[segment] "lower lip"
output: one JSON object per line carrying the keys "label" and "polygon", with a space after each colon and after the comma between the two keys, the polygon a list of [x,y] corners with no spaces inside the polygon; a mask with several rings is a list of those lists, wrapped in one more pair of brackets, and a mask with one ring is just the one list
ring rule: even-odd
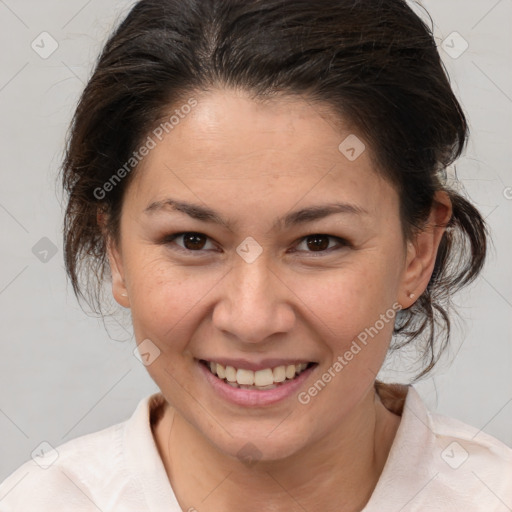
{"label": "lower lip", "polygon": [[267,390],[252,390],[236,388],[231,386],[212,374],[210,370],[203,364],[197,361],[199,367],[202,374],[215,391],[223,398],[238,405],[250,407],[254,407],[270,405],[284,400],[297,392],[304,382],[314,370],[317,365],[312,366],[306,369],[295,378],[280,385],[275,388]]}

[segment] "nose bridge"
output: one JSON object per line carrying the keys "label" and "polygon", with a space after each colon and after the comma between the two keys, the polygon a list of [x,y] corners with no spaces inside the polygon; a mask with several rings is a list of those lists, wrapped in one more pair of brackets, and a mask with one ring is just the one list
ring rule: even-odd
{"label": "nose bridge", "polygon": [[250,263],[242,258],[235,262],[231,272],[220,302],[215,308],[214,318],[217,328],[232,334],[242,341],[255,343],[266,340],[270,336],[278,332],[285,332],[293,326],[294,315],[286,299],[285,287],[281,285],[265,256],[260,256]]}
{"label": "nose bridge", "polygon": [[234,284],[236,303],[242,306],[246,305],[250,306],[255,303],[259,306],[266,307],[270,307],[272,300],[270,286],[270,282],[273,276],[265,257],[261,257],[251,263],[244,261],[240,261],[235,265],[233,279],[234,277]]}

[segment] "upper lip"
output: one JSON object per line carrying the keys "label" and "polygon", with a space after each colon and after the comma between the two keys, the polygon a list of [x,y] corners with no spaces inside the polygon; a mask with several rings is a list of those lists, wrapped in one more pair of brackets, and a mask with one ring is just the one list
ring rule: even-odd
{"label": "upper lip", "polygon": [[220,357],[214,357],[210,358],[202,358],[199,360],[218,363],[224,366],[231,366],[235,368],[256,371],[269,368],[274,368],[279,366],[283,366],[303,364],[308,364],[314,361],[305,359],[280,359],[276,358],[272,359],[265,359],[257,361],[250,361],[241,358],[231,359]]}

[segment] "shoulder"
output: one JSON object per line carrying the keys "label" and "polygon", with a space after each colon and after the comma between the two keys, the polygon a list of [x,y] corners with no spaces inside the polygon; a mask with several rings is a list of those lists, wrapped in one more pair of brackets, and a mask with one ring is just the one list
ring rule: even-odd
{"label": "shoulder", "polygon": [[[413,415],[425,424],[422,427],[424,432],[423,445],[419,447],[419,463],[423,465],[423,473],[429,479],[425,495],[432,503],[441,508],[460,507],[467,511],[495,511],[508,510],[512,505],[512,449],[500,441],[477,428],[451,417],[428,411],[416,390],[411,387],[406,402],[406,414]],[[408,433],[409,440],[415,433],[411,429]]]}
{"label": "shoulder", "polygon": [[[499,496],[507,497],[508,505],[512,507],[512,449],[501,441],[477,428],[462,422],[456,419],[435,413],[429,413],[430,422],[439,456],[441,467],[447,466],[450,470],[448,474],[454,477],[452,481],[456,487],[463,487],[473,482],[474,487],[484,488],[489,487]],[[468,478],[462,486],[462,473]],[[460,470],[460,476],[455,476]]]}
{"label": "shoulder", "polygon": [[[0,511],[5,512],[17,512],[21,510],[36,510],[40,512],[59,510],[72,510],[77,512],[108,509],[117,495],[130,499],[137,490],[126,464],[123,444],[125,440],[125,431],[129,422],[133,422],[135,414],[130,419],[92,433],[71,440],[54,448],[47,443],[41,444],[32,455],[31,459],[24,463],[0,484]],[[147,403],[147,397],[139,403],[137,410],[142,412]]]}
{"label": "shoulder", "polygon": [[365,512],[399,510],[403,512],[427,510],[463,510],[467,512],[503,512],[512,510],[512,449],[497,439],[478,429],[453,418],[447,417],[428,410],[419,394],[413,386],[387,389],[392,392],[395,408],[401,415],[401,420],[383,472]]}

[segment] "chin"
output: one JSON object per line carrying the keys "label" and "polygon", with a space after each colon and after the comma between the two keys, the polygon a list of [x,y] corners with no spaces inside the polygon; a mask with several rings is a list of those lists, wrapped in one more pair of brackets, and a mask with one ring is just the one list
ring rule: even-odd
{"label": "chin", "polygon": [[209,440],[220,452],[237,459],[248,466],[252,466],[257,463],[279,461],[290,457],[305,448],[304,440],[305,436],[299,434],[295,428],[293,432],[286,430],[276,433],[268,433],[272,430],[253,429],[232,437],[223,434],[221,439],[215,439],[209,438]]}

